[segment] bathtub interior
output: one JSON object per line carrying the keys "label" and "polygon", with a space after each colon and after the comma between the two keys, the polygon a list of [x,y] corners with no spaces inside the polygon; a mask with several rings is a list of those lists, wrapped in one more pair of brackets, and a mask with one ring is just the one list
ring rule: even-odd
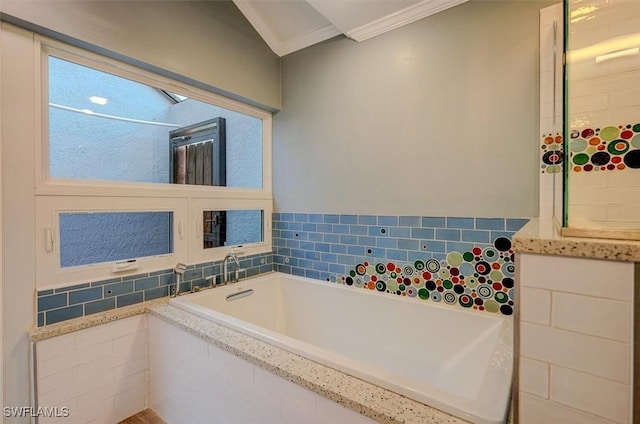
{"label": "bathtub interior", "polygon": [[[275,273],[234,285],[180,298],[174,301],[176,305],[208,317],[225,325],[229,323],[235,328],[279,345],[282,338],[320,349],[329,357],[329,365],[333,365],[345,372],[399,392],[420,401],[425,401],[418,393],[426,393],[431,397],[460,404],[463,416],[467,408],[464,404],[487,402],[487,370],[491,368],[497,347],[504,337],[505,319],[412,300],[384,296],[361,289],[334,286],[334,290],[327,290],[326,283],[279,273]],[[252,288],[253,295],[228,302],[225,296]],[[368,373],[378,377],[372,378],[359,372],[363,367],[369,369]],[[511,378],[511,372],[500,369],[505,378]],[[267,329],[266,336],[258,334],[261,327]],[[392,382],[391,388],[384,382]]]}

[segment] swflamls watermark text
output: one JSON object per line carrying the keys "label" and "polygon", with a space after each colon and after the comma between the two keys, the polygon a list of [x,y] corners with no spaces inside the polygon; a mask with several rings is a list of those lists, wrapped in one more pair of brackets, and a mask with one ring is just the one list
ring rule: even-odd
{"label": "swflamls watermark text", "polygon": [[4,417],[47,417],[51,418],[56,417],[69,417],[69,407],[26,407],[22,406],[20,407],[3,407],[3,413]]}

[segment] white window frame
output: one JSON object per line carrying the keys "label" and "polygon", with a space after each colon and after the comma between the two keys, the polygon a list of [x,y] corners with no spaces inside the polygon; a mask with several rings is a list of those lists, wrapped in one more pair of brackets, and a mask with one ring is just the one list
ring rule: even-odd
{"label": "white window frame", "polygon": [[[187,205],[183,202],[178,202],[165,198],[125,198],[70,196],[38,196],[36,200],[36,219],[42,227],[43,242],[36,245],[37,264],[36,277],[40,281],[46,278],[47,283],[44,287],[53,287],[81,282],[94,281],[104,278],[110,278],[126,275],[149,272],[155,269],[164,269],[173,268],[177,262],[188,262],[188,240],[184,230],[188,215]],[[62,267],[60,262],[60,233],[59,218],[60,214],[78,212],[172,212],[173,253],[128,259],[136,259],[138,268],[122,272],[114,272],[113,268],[115,261],[68,267]]]}
{"label": "white window frame", "polygon": [[[36,118],[36,129],[41,136],[35,147],[36,234],[42,241],[37,245],[36,276],[38,288],[64,285],[173,268],[178,261],[190,264],[221,260],[231,250],[231,246],[208,249],[202,247],[202,232],[190,230],[202,225],[202,210],[260,209],[264,211],[263,219],[264,241],[245,246],[244,255],[271,252],[272,176],[272,116],[269,112],[127,64],[44,37],[37,36],[36,43],[40,43],[40,53],[35,62],[39,76],[36,80],[36,102],[41,104],[40,113]],[[94,180],[53,178],[49,176],[49,140],[48,59],[49,55],[161,89],[186,95],[191,98],[261,119],[263,136],[262,153],[262,188],[244,188]],[[122,273],[112,273],[113,262],[64,268],[60,268],[59,233],[58,217],[60,213],[74,211],[109,212],[113,211],[126,212],[137,211],[158,212],[173,211],[174,252],[169,255],[141,258],[138,269]],[[50,235],[54,234],[54,246],[50,249]]]}

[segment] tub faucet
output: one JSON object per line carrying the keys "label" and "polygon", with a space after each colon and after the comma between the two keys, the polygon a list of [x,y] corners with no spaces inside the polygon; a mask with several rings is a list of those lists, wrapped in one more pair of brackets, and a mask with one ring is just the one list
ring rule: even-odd
{"label": "tub faucet", "polygon": [[173,293],[171,293],[171,297],[175,297],[179,295],[181,281],[187,267],[184,263],[179,263],[175,266],[174,270],[175,276],[175,287]]}
{"label": "tub faucet", "polygon": [[[239,281],[240,264],[236,252],[232,251],[225,256],[223,263],[223,284],[234,283]],[[232,259],[235,263],[236,267],[233,279],[229,280],[228,269],[228,262]]]}

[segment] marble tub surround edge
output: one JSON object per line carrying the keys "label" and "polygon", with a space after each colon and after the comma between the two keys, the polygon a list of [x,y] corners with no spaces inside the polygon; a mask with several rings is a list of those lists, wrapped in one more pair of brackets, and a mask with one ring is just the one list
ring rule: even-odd
{"label": "marble tub surround edge", "polygon": [[115,321],[147,313],[150,307],[166,304],[170,300],[166,297],[157,299],[99,313],[80,317],[45,326],[31,328],[28,333],[31,341],[36,342],[42,341],[50,338],[63,335]]}
{"label": "marble tub surround edge", "polygon": [[220,325],[211,322],[169,305],[155,305],[148,308],[150,314],[179,327],[185,331],[233,354],[280,377],[299,385],[378,422],[390,424],[411,423],[432,424],[440,423],[453,424],[462,424],[467,422],[428,406],[305,358]]}
{"label": "marble tub surround edge", "polygon": [[520,253],[534,253],[548,255],[554,255],[631,262],[640,262],[640,242],[636,241],[589,238],[569,237],[561,236],[553,226],[552,222],[543,222],[538,218],[534,218],[513,236],[513,249]]}

